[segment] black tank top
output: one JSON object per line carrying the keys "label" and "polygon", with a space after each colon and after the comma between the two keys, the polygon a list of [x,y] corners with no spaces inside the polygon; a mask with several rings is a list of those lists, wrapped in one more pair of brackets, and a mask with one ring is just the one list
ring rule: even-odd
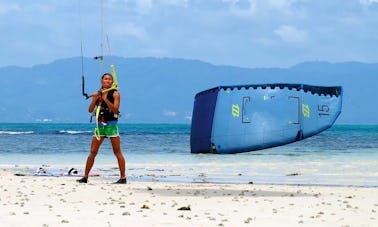
{"label": "black tank top", "polygon": [[[101,108],[99,113],[98,120],[100,122],[107,122],[111,121],[118,120],[118,114],[113,113],[111,110],[103,100],[101,103]],[[114,89],[113,89],[109,91],[107,95],[107,99],[112,103],[114,103],[114,99],[113,95],[116,90]],[[98,102],[97,105],[99,104]]]}

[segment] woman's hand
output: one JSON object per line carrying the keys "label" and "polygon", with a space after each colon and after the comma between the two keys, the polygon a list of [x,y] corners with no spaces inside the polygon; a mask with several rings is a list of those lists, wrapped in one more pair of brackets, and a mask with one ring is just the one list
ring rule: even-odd
{"label": "woman's hand", "polygon": [[108,91],[104,91],[106,92],[102,92],[102,100],[105,101],[107,100]]}
{"label": "woman's hand", "polygon": [[88,112],[92,113],[94,111],[97,101],[101,96],[101,93],[100,92],[96,92],[92,94],[92,100],[88,108]]}
{"label": "woman's hand", "polygon": [[98,92],[94,92],[92,95],[92,102],[96,102],[101,95],[102,94]]}

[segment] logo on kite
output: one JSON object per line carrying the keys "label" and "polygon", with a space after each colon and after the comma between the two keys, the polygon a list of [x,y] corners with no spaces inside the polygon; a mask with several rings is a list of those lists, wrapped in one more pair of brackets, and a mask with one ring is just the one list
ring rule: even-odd
{"label": "logo on kite", "polygon": [[304,117],[309,118],[310,118],[310,108],[308,104],[302,104],[302,113]]}
{"label": "logo on kite", "polygon": [[232,107],[232,116],[235,117],[239,117],[240,115],[240,109],[238,104],[233,104]]}

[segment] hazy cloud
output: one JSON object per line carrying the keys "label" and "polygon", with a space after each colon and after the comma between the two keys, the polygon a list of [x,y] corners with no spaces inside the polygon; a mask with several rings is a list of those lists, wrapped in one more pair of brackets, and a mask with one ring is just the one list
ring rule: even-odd
{"label": "hazy cloud", "polygon": [[307,34],[305,31],[297,29],[296,27],[288,25],[283,25],[274,31],[277,35],[279,35],[282,40],[286,42],[294,43],[301,42],[305,41],[307,38]]}
{"label": "hazy cloud", "polygon": [[359,1],[362,5],[366,5],[377,4],[378,2],[378,0],[359,0]]}
{"label": "hazy cloud", "polygon": [[[304,60],[318,59],[333,61],[342,61],[354,59],[358,52],[358,59],[365,59],[370,62],[378,61],[378,54],[372,47],[376,46],[378,21],[377,16],[378,0],[345,0],[323,1],[296,0],[148,0],[104,0],[104,31],[110,38],[115,53],[124,57],[173,57],[203,60],[215,64],[222,64],[249,67],[290,66]],[[73,1],[49,0],[35,0],[31,1],[19,0],[0,0],[0,33],[0,48],[4,54],[0,56],[0,65],[31,65],[49,62],[61,58],[77,56],[80,51],[80,39],[84,40],[85,54],[91,55],[99,45],[100,35],[100,1],[87,0]]]}
{"label": "hazy cloud", "polygon": [[183,7],[188,7],[188,2],[191,0],[155,0],[156,3],[160,3],[168,5],[178,6]]}
{"label": "hazy cloud", "polygon": [[131,23],[128,23],[124,24],[119,24],[111,25],[111,33],[112,35],[121,36],[127,36],[135,38],[139,40],[147,40],[147,35],[144,28],[135,24]]}
{"label": "hazy cloud", "polygon": [[173,117],[177,116],[177,112],[176,112],[169,110],[163,110],[163,116],[172,117]]}
{"label": "hazy cloud", "polygon": [[0,15],[12,12],[13,11],[17,11],[21,10],[21,6],[20,8],[19,4],[11,3],[4,3],[0,2]]}
{"label": "hazy cloud", "polygon": [[137,0],[135,1],[136,5],[136,9],[139,13],[144,14],[145,14],[149,13],[152,8],[153,5],[152,0]]}
{"label": "hazy cloud", "polygon": [[265,15],[270,12],[277,12],[285,14],[292,14],[292,7],[295,2],[298,2],[298,0],[222,0],[230,5],[230,9],[232,13],[238,16],[245,17],[249,17],[259,15]]}
{"label": "hazy cloud", "polygon": [[[190,0],[123,0],[128,6],[132,8],[138,13],[144,15],[150,14],[152,10],[156,7],[160,6],[169,5],[181,7],[187,7],[188,5],[188,1]],[[113,1],[112,5],[115,7],[118,5],[120,5],[120,1],[122,2],[122,0],[112,0]]]}

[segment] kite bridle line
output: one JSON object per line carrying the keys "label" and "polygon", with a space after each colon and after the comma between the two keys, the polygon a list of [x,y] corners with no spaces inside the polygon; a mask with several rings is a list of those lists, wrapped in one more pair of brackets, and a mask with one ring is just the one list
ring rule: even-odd
{"label": "kite bridle line", "polygon": [[107,89],[101,91],[104,92],[109,91],[114,89],[115,90],[119,89],[118,88],[118,83],[117,76],[115,71],[115,67],[112,61],[112,56],[110,44],[109,37],[107,34],[107,42],[109,54],[110,64],[111,72],[113,79],[113,83],[111,87]]}
{"label": "kite bridle line", "polygon": [[[113,83],[111,87],[107,89],[102,89],[101,88],[100,93],[105,92],[112,90],[117,90],[118,88],[118,82],[114,64],[112,62],[112,56],[109,38],[108,34],[107,36],[107,42],[109,54],[110,62],[110,66],[111,72],[113,79]],[[94,58],[95,60],[99,60],[100,64],[100,71],[102,75],[103,73],[103,59],[104,61],[103,48],[104,27],[103,10],[103,0],[101,0],[101,10],[100,14],[101,22],[101,42],[100,47],[101,55],[99,56],[95,56]],[[82,93],[85,98],[88,99],[93,96],[86,93],[85,92],[85,83],[84,74],[83,45],[82,38],[81,40],[81,46],[82,76]],[[81,27],[80,28],[80,36],[82,34]],[[80,14],[80,20],[81,18],[81,12]],[[81,19],[80,22],[81,24]]]}
{"label": "kite bridle line", "polygon": [[90,96],[85,92],[85,83],[84,68],[84,64],[83,47],[83,43],[82,26],[82,21],[81,8],[81,4],[80,0],[79,1],[79,19],[80,27],[79,25],[80,41],[81,58],[81,62],[82,80],[82,95],[87,99],[88,99],[92,96]]}
{"label": "kite bridle line", "polygon": [[[80,0],[79,1],[79,5],[80,27],[81,49],[81,57],[82,79],[82,94],[87,100],[94,95],[88,95],[85,91],[85,85],[84,64],[83,43],[82,26],[81,9]],[[109,38],[107,35],[107,43],[109,52],[110,64],[111,73],[113,78],[113,82],[111,87],[106,89],[102,89],[102,88],[98,91],[100,96],[101,95],[111,90],[118,90],[118,83],[117,76],[115,70],[114,64],[112,62],[112,56],[110,46]],[[101,9],[100,13],[101,31],[100,56],[95,56],[94,59],[99,60],[100,64],[100,72],[103,76],[103,62],[104,58],[103,51],[104,30],[103,7],[103,0],[101,0]],[[94,135],[98,141],[101,139],[99,128],[99,118],[101,107],[102,101],[102,97],[100,97],[95,111],[94,111],[92,116],[95,115],[96,119],[96,127],[94,131]]]}
{"label": "kite bridle line", "polygon": [[81,42],[81,58],[82,74],[82,95],[87,99],[88,99],[92,96],[90,96],[85,92],[85,85],[84,70],[84,64],[83,49],[82,40]]}

